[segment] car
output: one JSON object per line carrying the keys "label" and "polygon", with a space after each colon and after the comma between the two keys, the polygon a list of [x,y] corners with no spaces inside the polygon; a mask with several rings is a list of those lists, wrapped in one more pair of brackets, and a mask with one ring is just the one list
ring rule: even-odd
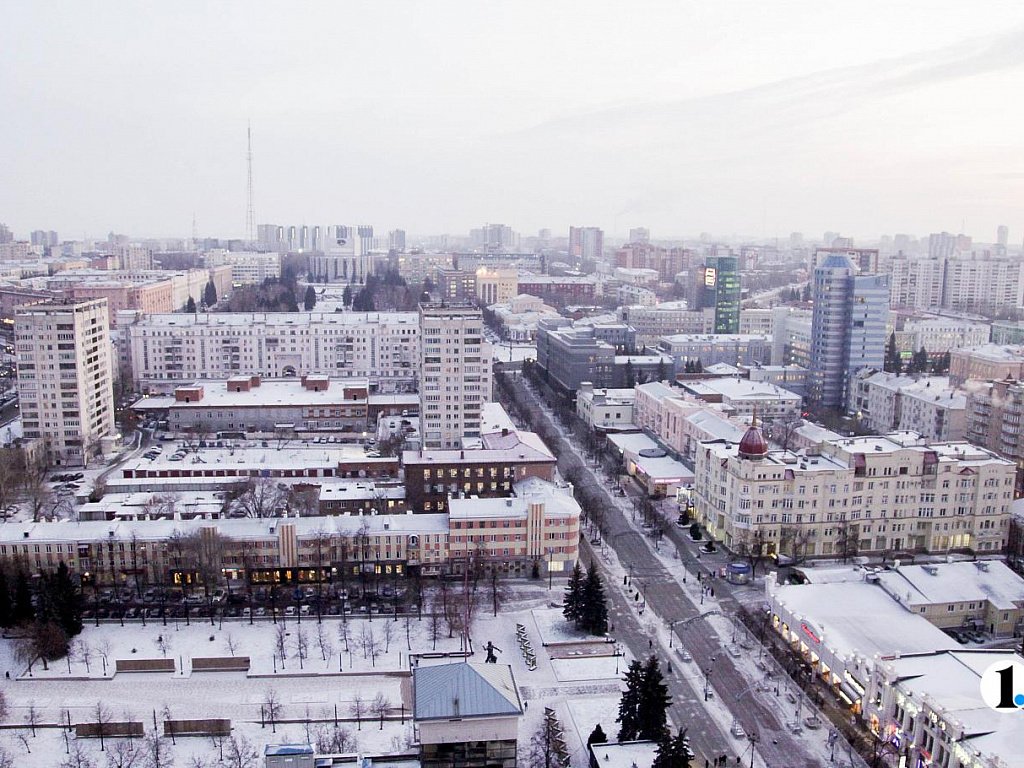
{"label": "car", "polygon": [[267,609],[263,607],[256,607],[254,614],[257,617],[265,617],[267,614]]}
{"label": "car", "polygon": [[294,605],[290,605],[284,608],[284,615],[287,617],[293,617],[297,615],[296,609]]}
{"label": "car", "polygon": [[979,644],[986,642],[986,638],[984,634],[975,630],[971,630],[965,633],[968,638],[974,643]]}
{"label": "car", "polygon": [[311,612],[311,608],[309,604],[302,604],[299,609],[300,615],[304,616],[308,616]]}
{"label": "car", "polygon": [[146,612],[147,617],[152,618],[158,618],[161,616],[162,610],[160,607],[150,607]]}
{"label": "car", "polygon": [[244,618],[250,618],[252,615],[252,609],[248,607],[244,607],[241,612],[241,616]]}
{"label": "car", "polygon": [[177,454],[170,456],[169,461],[181,461],[183,458],[183,456]]}
{"label": "car", "polygon": [[687,663],[692,662],[693,658],[691,654],[684,648],[678,648],[676,653],[680,660]]}

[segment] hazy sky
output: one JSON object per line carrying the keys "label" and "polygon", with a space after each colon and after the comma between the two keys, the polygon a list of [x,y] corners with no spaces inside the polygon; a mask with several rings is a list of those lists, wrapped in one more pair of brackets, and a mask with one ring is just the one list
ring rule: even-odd
{"label": "hazy sky", "polygon": [[826,228],[869,238],[884,232],[966,231],[990,242],[997,224],[1006,223],[1018,243],[1024,232],[1024,3],[948,0],[583,2],[470,1],[334,2],[31,2],[6,3],[0,30],[0,215],[21,237],[36,228],[57,228],[63,237],[100,236],[112,229],[140,236],[189,235],[194,211],[201,235],[235,236],[245,233],[245,123],[252,120],[257,219],[262,223],[371,223],[418,233],[463,232],[486,221],[507,223],[525,234],[577,224],[602,226],[609,234],[649,225],[655,237],[699,233],[784,236],[794,229],[818,238]]}

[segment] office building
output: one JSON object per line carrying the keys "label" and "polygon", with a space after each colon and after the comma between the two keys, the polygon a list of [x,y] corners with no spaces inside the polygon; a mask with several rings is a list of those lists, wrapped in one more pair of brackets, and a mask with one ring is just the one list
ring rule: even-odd
{"label": "office building", "polygon": [[221,249],[216,249],[206,253],[204,257],[204,265],[209,268],[224,266],[230,266],[232,271],[232,281],[234,285],[259,284],[268,278],[279,278],[281,274],[281,256],[277,253],[233,252]]}
{"label": "office building", "polygon": [[476,297],[482,306],[487,307],[496,304],[509,302],[518,295],[518,270],[512,267],[489,267],[481,266],[476,271]]}
{"label": "office building", "polygon": [[962,387],[966,381],[995,381],[1007,379],[1024,380],[1024,347],[1012,345],[984,344],[976,347],[961,349],[955,349],[950,352],[950,363],[949,374],[951,386]]}
{"label": "office building", "polygon": [[30,241],[32,245],[37,246],[50,247],[59,245],[59,237],[56,231],[35,230],[30,233]]}
{"label": "office building", "polygon": [[491,345],[483,339],[483,322],[481,310],[470,303],[437,303],[421,303],[419,311],[421,340],[420,351],[420,405],[421,431],[426,448],[461,448],[463,438],[480,436],[481,405],[491,399]]}
{"label": "office building", "polygon": [[814,272],[812,289],[814,304],[812,322],[810,368],[812,372],[810,395],[812,400],[822,407],[837,409],[846,407],[852,376],[861,369],[867,367],[878,369],[883,368],[888,312],[888,285],[884,275],[861,275],[845,254],[831,252]]}
{"label": "office building", "polygon": [[13,234],[11,230],[7,225],[0,223],[0,244],[8,244],[13,242],[14,240]]}
{"label": "office building", "polygon": [[642,244],[649,243],[650,239],[650,229],[643,227],[636,227],[629,230],[628,243],[640,243]]}
{"label": "office building", "polygon": [[675,370],[679,372],[684,371],[686,363],[697,364],[702,369],[722,363],[734,366],[751,366],[770,362],[773,337],[762,335],[721,334],[676,334],[662,337],[658,342],[657,351],[673,358]]}
{"label": "office building", "polygon": [[102,299],[67,303],[45,303],[19,308],[15,315],[15,334],[21,414],[25,437],[45,440],[47,459],[51,465],[83,465],[101,450],[101,441],[115,436],[112,367],[112,357],[106,300]]}
{"label": "office building", "polygon": [[595,261],[602,259],[604,246],[603,231],[597,227],[569,227],[569,254],[576,262],[583,261]]}
{"label": "office building", "polygon": [[470,241],[474,247],[489,251],[503,251],[514,250],[519,247],[519,235],[508,226],[501,224],[486,224],[482,227],[470,230]]}
{"label": "office building", "polygon": [[811,273],[831,255],[839,254],[847,257],[860,274],[875,274],[879,272],[879,249],[858,249],[850,247],[817,247],[812,253],[810,268]]}
{"label": "office building", "polygon": [[476,297],[476,280],[475,273],[470,271],[456,268],[438,268],[435,278],[436,291],[441,301],[450,302],[472,302]]}
{"label": "office building", "polygon": [[389,249],[401,253],[406,252],[406,234],[405,230],[399,229],[388,231]]}
{"label": "office building", "polygon": [[737,256],[708,256],[703,267],[697,271],[698,287],[696,309],[714,308],[714,323],[713,332],[717,334],[735,334],[740,332],[740,281]]}

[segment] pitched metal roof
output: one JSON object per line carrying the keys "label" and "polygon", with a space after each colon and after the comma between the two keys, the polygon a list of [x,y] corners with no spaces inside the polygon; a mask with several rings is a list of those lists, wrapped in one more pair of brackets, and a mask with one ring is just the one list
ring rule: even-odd
{"label": "pitched metal roof", "polygon": [[414,671],[414,718],[418,720],[464,718],[503,715],[521,715],[523,711],[510,666],[505,665],[461,662],[459,663],[417,667]]}

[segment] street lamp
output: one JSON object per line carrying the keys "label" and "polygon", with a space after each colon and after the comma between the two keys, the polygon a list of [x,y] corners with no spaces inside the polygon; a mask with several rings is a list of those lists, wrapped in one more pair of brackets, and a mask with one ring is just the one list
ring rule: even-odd
{"label": "street lamp", "polygon": [[674,626],[680,620],[674,620],[670,622],[670,637],[669,648],[673,648],[674,630]]}
{"label": "street lamp", "polygon": [[549,584],[548,586],[549,592],[552,588],[552,579],[553,575],[552,570],[553,553],[554,549],[553,547],[548,547],[548,566]]}

